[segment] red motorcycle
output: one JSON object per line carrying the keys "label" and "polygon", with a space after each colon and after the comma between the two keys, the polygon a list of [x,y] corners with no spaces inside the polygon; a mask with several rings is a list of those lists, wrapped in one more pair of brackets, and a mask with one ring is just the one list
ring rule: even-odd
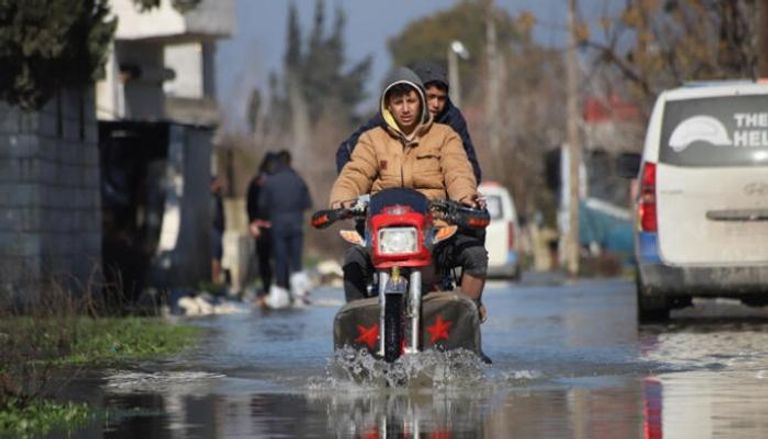
{"label": "red motorcycle", "polygon": [[[373,290],[378,292],[378,296],[348,303],[337,312],[334,324],[334,344],[336,349],[348,346],[365,349],[388,362],[393,362],[403,354],[411,354],[432,348],[442,350],[463,348],[481,355],[478,309],[474,302],[461,292],[436,291],[448,268],[438,266],[433,259],[434,249],[455,234],[458,227],[485,228],[491,220],[486,209],[473,209],[449,200],[430,200],[415,190],[400,188],[382,190],[371,196],[361,196],[353,207],[318,211],[312,216],[312,225],[317,228],[325,228],[340,220],[355,218],[366,219],[364,236],[353,230],[343,230],[339,232],[346,241],[367,248],[375,270]],[[440,219],[450,225],[436,228],[434,219]]]}

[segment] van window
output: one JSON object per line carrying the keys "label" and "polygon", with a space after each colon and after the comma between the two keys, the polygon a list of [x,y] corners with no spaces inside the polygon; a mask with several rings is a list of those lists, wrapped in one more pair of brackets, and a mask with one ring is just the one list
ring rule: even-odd
{"label": "van window", "polygon": [[497,195],[488,195],[486,198],[487,207],[491,220],[503,219],[503,206],[501,197]]}
{"label": "van window", "polygon": [[672,101],[667,102],[664,109],[659,157],[662,163],[686,167],[724,166],[747,166],[768,165],[768,95],[741,95],[733,96]]}

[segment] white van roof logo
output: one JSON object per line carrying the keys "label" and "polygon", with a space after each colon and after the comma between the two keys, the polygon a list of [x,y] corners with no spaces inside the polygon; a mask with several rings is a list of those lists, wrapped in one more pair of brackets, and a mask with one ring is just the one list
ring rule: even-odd
{"label": "white van roof logo", "polygon": [[718,146],[731,146],[732,142],[729,138],[726,128],[720,121],[713,117],[709,116],[700,115],[687,118],[677,126],[673,131],[669,140],[669,146],[676,152],[681,152],[694,142],[699,141],[703,141]]}

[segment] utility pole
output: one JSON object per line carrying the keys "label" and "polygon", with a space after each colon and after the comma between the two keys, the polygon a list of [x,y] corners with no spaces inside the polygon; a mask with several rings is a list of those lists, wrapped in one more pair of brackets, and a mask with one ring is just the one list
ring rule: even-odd
{"label": "utility pole", "polygon": [[758,44],[758,78],[768,78],[768,0],[758,0],[757,4],[759,17],[757,29],[759,41]]}
{"label": "utility pole", "polygon": [[456,107],[461,108],[461,84],[459,72],[458,58],[465,60],[469,59],[470,54],[461,41],[457,40],[453,40],[449,45],[447,50],[448,70],[448,82],[450,86],[449,94],[452,102]]}
{"label": "utility pole", "polygon": [[566,244],[567,267],[570,275],[574,277],[578,275],[579,269],[579,188],[580,182],[579,175],[581,160],[581,147],[579,137],[578,77],[578,69],[576,55],[577,44],[576,33],[576,0],[568,0],[568,16],[569,36],[566,62],[567,80],[567,144],[569,164],[569,223]]}
{"label": "utility pole", "polygon": [[500,90],[499,65],[497,51],[497,37],[495,25],[495,9],[493,0],[486,0],[486,54],[487,62],[486,117],[487,129],[489,141],[489,149],[491,150],[494,164],[495,178],[500,180],[503,176],[503,159],[501,155],[501,146],[499,115],[500,113]]}

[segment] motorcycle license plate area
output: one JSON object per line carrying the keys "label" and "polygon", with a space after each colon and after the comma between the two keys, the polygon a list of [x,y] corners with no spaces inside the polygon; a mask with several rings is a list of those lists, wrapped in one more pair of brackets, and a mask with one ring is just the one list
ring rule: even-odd
{"label": "motorcycle license plate area", "polygon": [[[480,334],[480,324],[475,304],[465,296],[451,291],[427,294],[422,300],[421,337],[420,350],[436,349],[441,351],[462,348],[479,354],[481,345]],[[337,314],[334,323],[334,348],[338,349],[349,346],[359,349],[366,349],[372,354],[376,354],[379,347],[381,332],[379,326],[380,308],[377,296],[352,302],[341,308]]]}

